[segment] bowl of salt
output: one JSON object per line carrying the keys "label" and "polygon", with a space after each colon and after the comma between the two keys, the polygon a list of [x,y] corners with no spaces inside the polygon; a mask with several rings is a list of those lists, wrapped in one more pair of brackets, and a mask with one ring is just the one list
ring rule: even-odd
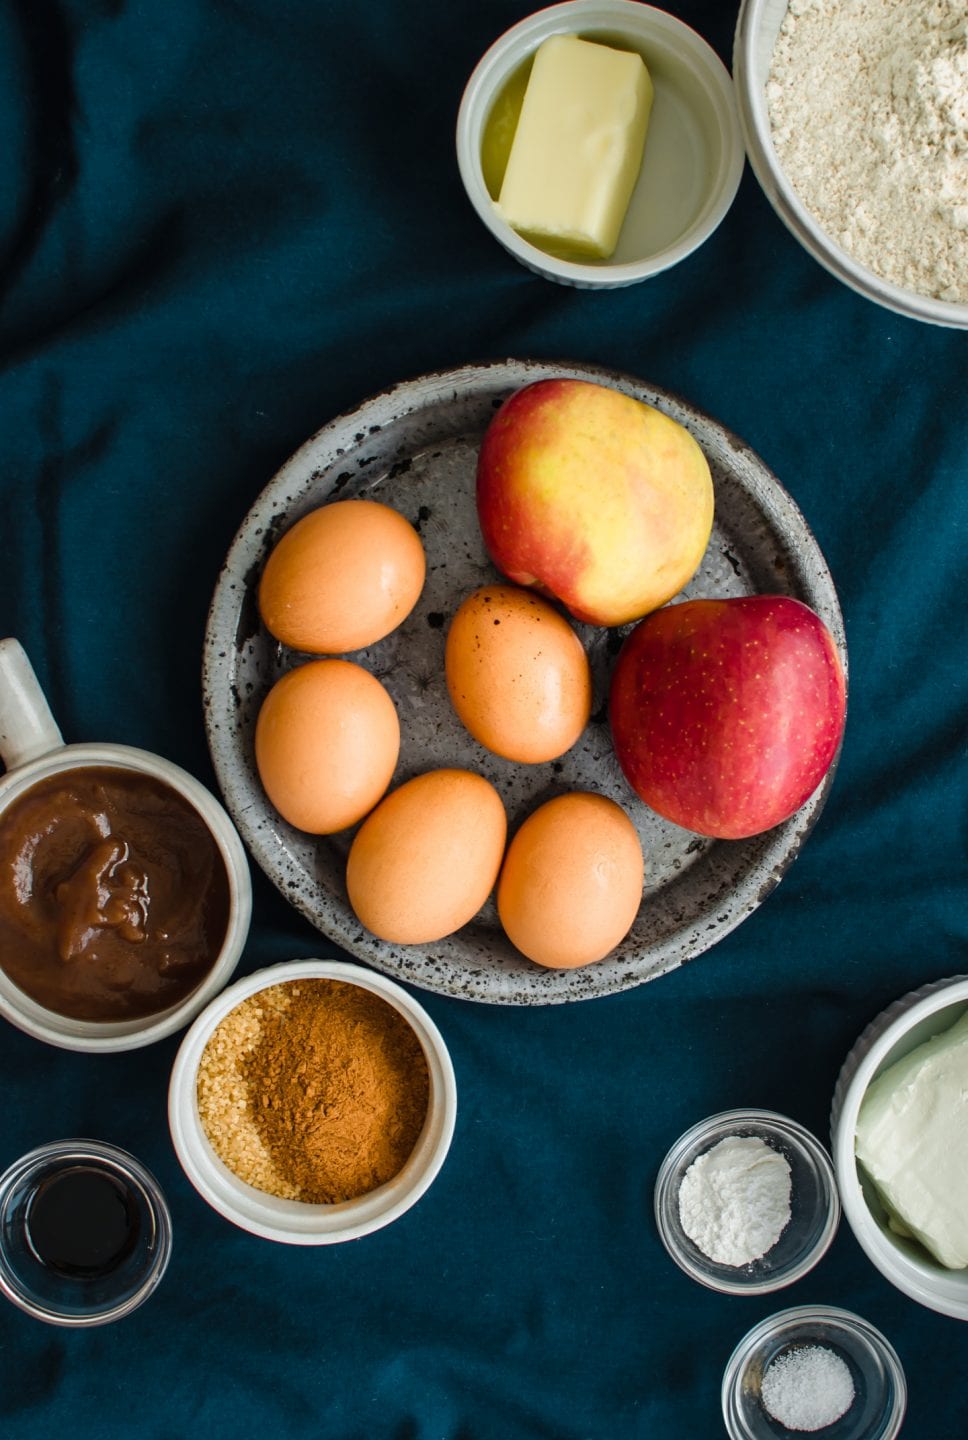
{"label": "bowl of salt", "polygon": [[743,1337],[727,1364],[722,1385],[723,1418],[730,1440],[776,1440],[777,1436],[805,1433],[834,1436],[839,1440],[892,1440],[899,1434],[906,1409],[906,1384],[899,1358],[886,1338],[864,1319],[846,1310],[810,1304],[785,1310],[763,1320]]}

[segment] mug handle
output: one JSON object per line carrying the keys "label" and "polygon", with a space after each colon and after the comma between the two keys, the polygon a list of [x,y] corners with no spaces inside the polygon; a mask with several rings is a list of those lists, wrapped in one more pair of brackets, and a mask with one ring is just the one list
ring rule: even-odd
{"label": "mug handle", "polygon": [[36,675],[22,646],[15,638],[0,639],[0,758],[8,771],[23,765],[62,746],[64,742]]}

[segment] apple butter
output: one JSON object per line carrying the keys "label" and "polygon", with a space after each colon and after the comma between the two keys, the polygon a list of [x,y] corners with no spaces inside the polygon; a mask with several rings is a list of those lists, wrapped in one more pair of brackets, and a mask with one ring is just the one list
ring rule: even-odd
{"label": "apple butter", "polygon": [[123,1020],[158,1013],[183,1000],[202,981],[222,948],[229,917],[229,880],[220,851],[203,817],[171,785],[138,771],[108,766],[80,766],[37,782],[0,812],[0,965],[11,980],[37,1003],[61,1015],[91,1021]]}

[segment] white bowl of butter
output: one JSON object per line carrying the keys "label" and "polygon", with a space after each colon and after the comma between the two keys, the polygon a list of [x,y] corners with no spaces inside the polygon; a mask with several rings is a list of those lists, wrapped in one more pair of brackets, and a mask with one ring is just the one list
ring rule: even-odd
{"label": "white bowl of butter", "polygon": [[[717,228],[733,202],[743,171],[744,152],[730,74],[712,48],[694,30],[664,11],[634,0],[566,0],[527,17],[496,40],[475,68],[464,91],[457,122],[457,158],[465,189],[483,223],[512,256],[539,276],[579,288],[618,288],[655,276],[694,252]],[[555,149],[567,157],[559,169],[554,162]]]}
{"label": "white bowl of butter", "polygon": [[968,976],[933,982],[899,999],[867,1027],[846,1059],[835,1089],[831,1118],[832,1150],[844,1215],[864,1251],[885,1277],[910,1298],[939,1313],[968,1321]]}

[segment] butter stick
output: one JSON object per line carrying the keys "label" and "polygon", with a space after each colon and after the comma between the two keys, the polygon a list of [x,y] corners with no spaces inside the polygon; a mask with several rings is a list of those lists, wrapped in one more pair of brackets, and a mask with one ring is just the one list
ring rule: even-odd
{"label": "butter stick", "polygon": [[640,55],[569,35],[556,35],[544,41],[536,51],[497,204],[499,210],[514,229],[540,247],[560,254],[606,259],[613,254],[640,169],[653,96],[652,80]]}

